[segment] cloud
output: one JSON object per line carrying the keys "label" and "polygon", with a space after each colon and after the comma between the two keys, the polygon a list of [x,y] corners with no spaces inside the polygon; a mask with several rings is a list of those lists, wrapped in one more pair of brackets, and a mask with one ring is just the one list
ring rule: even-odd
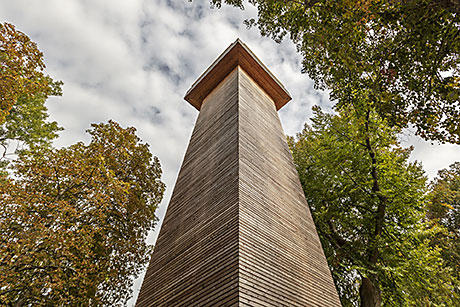
{"label": "cloud", "polygon": [[[1,2],[0,7],[0,19],[14,24],[38,43],[45,56],[47,71],[53,78],[64,81],[64,96],[60,98],[51,98],[48,103],[52,119],[57,121],[66,128],[55,145],[65,146],[81,140],[88,140],[85,130],[89,128],[91,123],[113,119],[125,126],[137,126],[139,136],[150,145],[151,151],[160,158],[164,172],[164,180],[167,185],[167,192],[158,212],[160,217],[164,215],[198,112],[182,99],[189,87],[223,50],[239,36],[279,79],[291,93],[293,100],[280,111],[280,117],[286,133],[292,135],[299,131],[311,115],[311,107],[318,104],[330,112],[332,105],[328,98],[328,93],[315,91],[311,79],[300,73],[301,60],[292,43],[288,41],[277,44],[268,38],[261,37],[257,29],[247,30],[242,20],[256,16],[256,9],[250,5],[245,10],[224,6],[220,10],[211,9],[207,1],[196,1],[134,0],[128,1],[90,0],[16,0]],[[418,140],[413,157],[422,160],[431,177],[439,167],[446,167],[460,156],[459,146],[430,146]],[[135,297],[142,281],[142,277],[135,282]],[[149,236],[150,243],[155,240],[157,231]]]}

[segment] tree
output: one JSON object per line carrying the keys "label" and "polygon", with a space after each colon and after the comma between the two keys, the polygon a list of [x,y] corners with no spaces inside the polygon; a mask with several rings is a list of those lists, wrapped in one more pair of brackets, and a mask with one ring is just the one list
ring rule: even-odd
{"label": "tree", "polygon": [[38,49],[36,43],[32,42],[27,35],[15,29],[14,25],[7,23],[0,24],[0,120],[0,124],[4,123],[6,117],[14,105],[20,97],[29,98],[38,94],[46,97],[56,91],[56,87],[60,83],[53,83],[52,79],[44,75],[43,71],[45,67],[43,60],[43,54]]}
{"label": "tree", "polygon": [[[445,0],[412,0],[408,1],[388,0],[368,0],[364,1],[336,0],[309,0],[305,1],[289,0],[253,0],[249,2],[258,8],[258,19],[247,20],[248,26],[258,26],[262,35],[270,37],[279,42],[287,35],[296,45],[303,58],[303,72],[307,73],[315,82],[317,88],[331,89],[331,99],[336,99],[339,106],[354,104],[357,108],[356,102],[349,99],[354,91],[360,91],[360,95],[367,98],[359,102],[373,106],[380,115],[387,119],[389,124],[405,128],[411,122],[417,129],[417,133],[426,139],[452,142],[460,144],[460,68],[460,5],[457,1]],[[223,2],[243,8],[242,0],[210,0],[215,5],[219,6]]]}
{"label": "tree", "polygon": [[61,95],[62,81],[53,81],[51,77],[44,75],[43,70],[45,66],[42,53],[38,50],[37,45],[28,38],[24,33],[17,31],[13,25],[5,23],[0,25],[0,148],[0,176],[6,176],[5,169],[8,163],[7,155],[11,154],[16,155],[20,150],[35,146],[49,146],[51,141],[57,137],[57,133],[60,129],[56,122],[47,122],[48,115],[45,102],[49,95]]}
{"label": "tree", "polygon": [[343,306],[421,306],[429,303],[433,306],[441,306],[445,302],[452,301],[452,286],[449,269],[444,268],[439,248],[430,245],[432,236],[441,230],[423,223],[426,185],[426,179],[420,164],[408,162],[410,150],[400,147],[397,138],[398,129],[390,126],[375,111],[369,110],[364,116],[352,107],[342,107],[338,115],[325,114],[315,107],[311,126],[306,125],[303,131],[289,141],[298,173],[331,269]]}
{"label": "tree", "polygon": [[[447,267],[451,268],[457,281],[460,281],[460,162],[455,162],[447,168],[439,171],[437,176],[431,184],[431,190],[429,196],[429,200],[427,216],[430,220],[445,227],[446,231],[439,234],[433,238],[432,244],[442,247],[442,256]],[[460,284],[457,284],[456,293],[460,298]],[[456,303],[460,304],[460,300]]]}
{"label": "tree", "polygon": [[[311,0],[303,1],[249,0],[258,9],[258,18],[246,21],[247,25],[258,27],[262,35],[270,37],[278,42],[288,35],[303,57],[303,71],[313,79],[317,88],[331,90],[331,98],[337,101],[336,109],[338,116],[327,115],[317,112],[312,128],[308,126],[291,144],[295,161],[337,285],[344,305],[379,306],[382,302],[388,306],[453,305],[459,300],[453,291],[455,279],[441,257],[441,248],[432,245],[432,237],[443,231],[441,227],[424,222],[425,182],[420,165],[407,163],[410,150],[401,148],[397,140],[397,134],[410,124],[415,125],[418,134],[426,139],[460,143],[459,106],[460,86],[460,35],[460,5],[454,0],[416,0],[404,1],[382,0],[356,1]],[[243,8],[242,0],[210,0],[217,7],[224,3]]]}
{"label": "tree", "polygon": [[89,133],[92,139],[88,146],[80,142],[66,148],[56,149],[45,147],[32,148],[29,152],[20,154],[14,165],[14,177],[0,182],[0,305],[21,306],[44,305],[57,306],[70,305],[74,306],[121,305],[130,297],[130,290],[133,280],[147,264],[151,249],[145,242],[147,233],[156,223],[155,210],[163,195],[165,185],[160,181],[161,167],[157,158],[152,156],[148,149],[148,145],[140,143],[134,128],[121,128],[116,122],[110,121],[106,124],[93,124]]}
{"label": "tree", "polygon": [[[55,121],[51,122],[46,121],[49,116],[47,108],[45,105],[46,98],[41,95],[37,95],[29,98],[22,97],[13,105],[5,121],[0,127],[0,145],[2,148],[0,152],[0,177],[3,169],[4,171],[13,159],[8,158],[10,155],[15,156],[21,151],[26,150],[31,147],[43,146],[47,147],[51,145],[51,141],[58,137],[57,132],[63,129]],[[7,173],[3,171],[3,177]]]}
{"label": "tree", "polygon": [[456,235],[460,242],[460,162],[455,162],[447,168],[439,171],[437,176],[431,184],[432,188],[430,196],[431,201],[428,208],[428,215],[431,219],[436,220],[444,226],[451,232]]}

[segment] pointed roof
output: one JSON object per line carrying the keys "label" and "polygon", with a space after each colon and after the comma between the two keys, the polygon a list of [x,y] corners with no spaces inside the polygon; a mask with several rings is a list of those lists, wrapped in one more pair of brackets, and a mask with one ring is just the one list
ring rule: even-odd
{"label": "pointed roof", "polygon": [[213,63],[195,82],[187,92],[184,99],[194,106],[199,111],[202,103],[205,98],[232,70],[239,65],[273,100],[277,110],[284,106],[287,102],[291,100],[291,96],[281,83],[254,54],[239,38],[228,47]]}

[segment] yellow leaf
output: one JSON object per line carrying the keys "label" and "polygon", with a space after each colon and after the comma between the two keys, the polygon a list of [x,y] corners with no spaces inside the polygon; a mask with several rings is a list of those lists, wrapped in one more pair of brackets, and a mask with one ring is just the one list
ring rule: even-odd
{"label": "yellow leaf", "polygon": [[454,210],[454,207],[446,203],[441,203],[441,205],[448,208],[452,210]]}

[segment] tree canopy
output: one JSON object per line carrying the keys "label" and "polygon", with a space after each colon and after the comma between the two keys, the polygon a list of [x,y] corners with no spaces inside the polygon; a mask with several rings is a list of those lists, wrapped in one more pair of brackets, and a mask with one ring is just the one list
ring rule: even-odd
{"label": "tree canopy", "polygon": [[19,98],[28,98],[40,95],[45,98],[49,95],[59,93],[60,82],[55,82],[43,73],[45,66],[43,58],[43,54],[37,47],[36,43],[30,40],[28,36],[21,32],[15,29],[14,25],[7,23],[0,23],[0,124],[4,123],[8,114]]}
{"label": "tree canopy", "polygon": [[57,132],[61,129],[56,122],[47,122],[48,114],[45,102],[49,95],[62,95],[61,87],[62,82],[54,80],[43,73],[45,66],[42,53],[38,50],[37,45],[33,42],[23,33],[17,30],[13,25],[6,23],[0,24],[0,155],[0,176],[4,176],[6,167],[9,163],[8,155],[15,155],[20,151],[35,146],[49,146],[51,141],[57,137]]}
{"label": "tree canopy", "polygon": [[[392,125],[406,127],[410,124],[415,125],[418,134],[426,139],[460,143],[460,126],[458,120],[460,116],[460,27],[460,6],[456,1],[442,0],[419,0],[407,1],[385,0],[352,1],[348,0],[313,0],[303,1],[252,0],[248,1],[257,7],[258,18],[246,21],[248,25],[258,27],[262,35],[270,37],[279,42],[287,35],[294,42],[303,59],[303,72],[307,73],[315,82],[317,88],[331,90],[331,98],[337,100],[338,105],[369,104]],[[243,8],[243,0],[210,0],[215,5],[220,6],[222,2]],[[360,97],[367,97],[358,101],[350,98],[356,90],[360,92]]]}
{"label": "tree canopy", "polygon": [[[326,253],[331,270],[344,306],[453,306],[459,304],[458,275],[452,259],[445,256],[448,249],[445,225],[427,219],[426,179],[420,165],[408,162],[410,150],[400,147],[397,136],[404,128],[414,126],[417,134],[428,140],[460,144],[460,5],[454,0],[414,0],[410,1],[378,0],[354,1],[336,0],[249,0],[258,10],[257,18],[246,20],[248,27],[257,27],[261,34],[279,42],[287,36],[294,42],[303,60],[303,71],[314,80],[316,88],[330,90],[337,115],[328,115],[317,110],[311,127],[307,126],[290,144],[301,181]],[[211,4],[219,7],[224,3],[243,8],[243,0],[210,0]]]}
{"label": "tree canopy", "polygon": [[[455,162],[447,168],[439,171],[437,176],[431,184],[431,190],[429,196],[428,210],[427,215],[430,220],[445,227],[445,231],[436,235],[433,239],[433,244],[442,248],[442,255],[445,260],[445,266],[451,268],[457,281],[460,281],[460,162]],[[460,298],[460,284],[457,284],[456,293]]]}
{"label": "tree canopy", "polygon": [[110,120],[108,124],[94,124],[89,132],[92,138],[88,145],[80,143],[62,149],[42,148],[21,155],[15,165],[15,179],[11,178],[0,183],[0,285],[0,304],[20,306],[27,305],[122,305],[130,297],[132,281],[146,265],[151,251],[145,241],[147,232],[154,227],[156,221],[154,213],[164,193],[164,184],[160,181],[161,169],[158,159],[150,153],[146,144],[142,144],[132,128],[125,129]]}
{"label": "tree canopy", "polygon": [[460,237],[460,162],[455,162],[448,168],[440,170],[437,177],[432,181],[432,190],[430,196],[431,201],[429,205],[429,217],[432,219],[436,219],[450,231]]}
{"label": "tree canopy", "polygon": [[342,108],[338,115],[326,114],[315,108],[311,126],[306,125],[303,131],[289,141],[298,173],[342,301],[343,306],[422,306],[428,301],[434,306],[441,306],[456,299],[452,294],[451,270],[444,267],[440,249],[431,245],[431,238],[442,229],[424,223],[425,207],[426,178],[420,164],[408,162],[410,150],[400,147],[397,137],[398,129],[392,128],[375,112],[369,111],[368,116],[363,118],[354,108]]}
{"label": "tree canopy", "polygon": [[[43,73],[44,68],[43,55],[29,38],[9,23],[0,24],[0,145],[3,149],[0,154],[0,306],[68,306],[125,305],[130,296],[133,280],[145,268],[151,251],[151,246],[146,243],[147,234],[156,224],[155,210],[162,198],[164,191],[159,160],[151,154],[148,148],[135,134],[135,128],[123,128],[115,122],[93,124],[89,132],[92,141],[88,144],[80,142],[65,148],[55,149],[51,142],[61,129],[56,122],[47,122],[48,112],[45,103],[49,95],[60,95],[62,82],[54,81]],[[13,154],[11,159],[5,158],[9,154]],[[13,151],[8,150],[13,145]]]}

